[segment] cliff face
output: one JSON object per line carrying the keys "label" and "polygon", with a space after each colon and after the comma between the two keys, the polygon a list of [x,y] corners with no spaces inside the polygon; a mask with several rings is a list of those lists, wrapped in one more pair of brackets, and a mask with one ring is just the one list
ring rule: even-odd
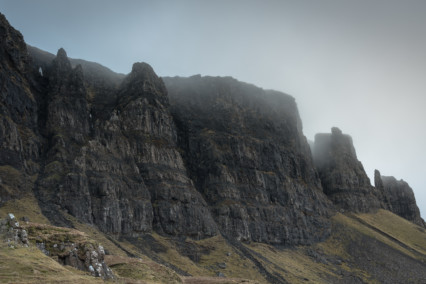
{"label": "cliff face", "polygon": [[179,145],[183,152],[183,157],[197,189],[201,192],[211,208],[214,217],[222,232],[239,240],[249,240],[280,244],[310,243],[323,238],[329,233],[329,224],[328,217],[330,204],[322,192],[320,181],[313,165],[308,144],[302,132],[302,128],[296,104],[292,97],[278,92],[266,91],[230,78],[219,78],[194,76],[190,78],[164,78],[168,89],[174,118],[178,129]]}
{"label": "cliff face", "polygon": [[378,170],[375,170],[374,181],[375,187],[370,185],[370,181],[365,172],[361,163],[357,159],[356,154],[351,137],[343,134],[338,128],[333,128],[331,134],[317,134],[315,138],[315,143],[313,149],[313,154],[316,166],[318,170],[323,188],[325,193],[339,208],[355,212],[369,212],[374,211],[380,208],[388,210],[420,226],[425,227],[424,220],[420,217],[420,213],[412,190],[407,183],[402,180],[398,181],[393,177],[382,176]]}
{"label": "cliff face", "polygon": [[380,176],[380,172],[377,171],[378,175],[377,181],[375,184],[377,188],[383,188],[387,199],[389,210],[398,215],[420,226],[425,227],[425,221],[421,218],[419,209],[416,203],[415,197],[413,191],[406,181],[398,180],[392,176]]}
{"label": "cliff face", "polygon": [[44,132],[49,142],[44,159],[45,164],[38,182],[38,195],[48,215],[54,220],[61,223],[60,216],[55,208],[61,208],[84,222],[96,224],[101,230],[112,234],[136,236],[154,229],[161,233],[173,235],[186,235],[197,238],[216,234],[216,227],[203,200],[186,174],[181,157],[176,148],[176,136],[172,119],[168,110],[167,92],[162,82],[148,64],[136,63],[130,73],[116,90],[116,101],[107,114],[99,114],[94,111],[104,105],[102,99],[94,97],[89,106],[89,93],[84,82],[82,67],[78,65],[73,70],[65,52],[62,48],[46,71],[48,76],[46,107],[47,115]]}
{"label": "cliff face", "polygon": [[[66,225],[67,221],[62,212],[68,213],[87,223],[97,225],[102,231],[115,235],[137,236],[152,230],[165,234],[200,238],[217,234],[217,229],[205,202],[188,177],[181,156],[177,150],[175,128],[169,110],[167,92],[162,81],[147,64],[137,63],[130,74],[124,78],[94,64],[81,61],[85,69],[80,65],[73,67],[64,50],[60,49],[56,57],[31,47],[31,59],[21,35],[8,24],[1,15],[0,73],[1,79],[1,143],[0,164],[1,188],[1,203],[33,190],[39,200],[43,212],[54,223]],[[93,70],[104,71],[94,74]]]}
{"label": "cliff face", "polygon": [[38,105],[36,99],[31,90],[31,70],[28,64],[30,60],[27,53],[26,46],[20,33],[10,26],[4,16],[0,13],[0,205],[11,198],[15,198],[33,190],[33,182],[39,170],[38,161],[42,142],[40,137],[37,132],[38,116]]}
{"label": "cliff face", "polygon": [[378,190],[370,185],[370,181],[360,161],[358,161],[351,137],[343,134],[339,128],[332,128],[332,134],[316,134],[313,154],[315,163],[319,173],[324,192],[338,207],[347,210],[358,212],[368,212],[375,209],[386,207],[382,193]]}
{"label": "cliff face", "polygon": [[[136,237],[154,231],[164,235],[199,239],[222,234],[229,239],[277,244],[307,244],[323,239],[330,234],[330,217],[335,211],[330,199],[342,209],[366,212],[372,209],[393,207],[401,200],[399,213],[406,214],[405,196],[392,193],[385,182],[382,190],[373,189],[356,155],[351,139],[337,130],[332,134],[318,134],[314,147],[316,170],[293,97],[277,92],[264,90],[231,78],[194,77],[188,78],[159,78],[148,64],[136,63],[128,76],[117,74],[98,64],[80,60],[70,60],[62,48],[56,56],[26,45],[21,35],[0,14],[0,207],[8,200],[35,193],[44,214],[55,224],[68,225],[67,213],[115,237],[123,236]],[[395,199],[386,201],[387,192]],[[415,204],[413,197],[407,204]]]}

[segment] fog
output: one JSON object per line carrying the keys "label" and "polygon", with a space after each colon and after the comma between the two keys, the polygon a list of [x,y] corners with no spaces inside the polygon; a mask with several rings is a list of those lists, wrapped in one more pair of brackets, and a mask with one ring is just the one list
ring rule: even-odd
{"label": "fog", "polygon": [[22,32],[27,43],[53,53],[63,46],[70,57],[99,62],[117,72],[128,73],[135,61],[149,62],[160,76],[189,76],[194,74],[230,76],[266,89],[274,89],[290,94],[296,98],[303,123],[305,135],[312,140],[317,132],[330,132],[331,126],[337,126],[345,133],[352,136],[357,154],[373,182],[376,167],[384,175],[391,175],[408,182],[413,189],[422,214],[426,215],[426,153],[424,149],[426,138],[426,55],[426,1],[361,0],[357,1],[334,0],[262,1],[239,0],[229,1],[46,1],[0,0],[0,10],[15,28]]}

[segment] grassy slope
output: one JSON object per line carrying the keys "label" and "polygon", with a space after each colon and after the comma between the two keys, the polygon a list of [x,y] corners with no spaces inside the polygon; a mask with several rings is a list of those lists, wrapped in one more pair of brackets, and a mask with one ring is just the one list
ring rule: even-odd
{"label": "grassy slope", "polygon": [[[426,269],[426,234],[424,229],[388,211],[380,210],[374,214],[351,214],[347,215],[337,214],[333,217],[333,234],[325,241],[309,247],[287,248],[281,249],[264,244],[251,244],[246,246],[255,253],[257,257],[271,273],[276,273],[291,283],[305,283],[309,281],[316,283],[345,282],[356,279],[366,283],[381,283],[366,266],[375,266],[377,270],[384,269],[391,265],[384,260],[369,259],[368,254],[365,259],[352,257],[351,246],[356,245],[360,248],[366,240],[371,243],[379,242],[396,254],[401,254],[414,261],[418,265]],[[362,262],[372,261],[366,265]],[[309,252],[314,250],[314,254]]]}
{"label": "grassy slope", "polygon": [[50,257],[46,256],[34,246],[27,248],[10,249],[5,243],[0,243],[0,283],[50,283],[54,282],[71,283],[101,283],[100,279],[92,277],[83,272],[68,266],[62,266]]}
{"label": "grassy slope", "polygon": [[[426,255],[426,230],[386,210],[380,210],[375,214],[361,214],[357,216],[368,224],[389,235],[397,240],[401,242],[413,250],[421,254]],[[414,257],[418,258],[418,254]]]}
{"label": "grassy slope", "polygon": [[[106,257],[106,261],[118,277],[118,283],[267,283],[266,274],[294,283],[305,283],[309,281],[316,283],[345,282],[353,279],[369,283],[376,283],[381,276],[366,266],[363,260],[354,256],[354,250],[364,242],[376,242],[392,252],[416,261],[415,265],[426,267],[426,234],[425,230],[386,210],[381,210],[373,214],[336,214],[333,218],[333,233],[326,241],[310,246],[302,246],[294,248],[280,248],[258,243],[245,244],[243,249],[234,247],[220,236],[198,241],[191,240],[179,241],[153,233],[150,237],[152,241],[144,245],[145,240],[134,242],[112,239],[100,232],[95,227],[80,223],[69,215],[69,219],[77,230],[84,232],[87,237],[103,245],[112,254]],[[98,280],[70,267],[64,267],[43,254],[34,247],[29,248],[9,249],[3,242],[0,247],[0,282],[53,282],[78,283],[100,282]],[[42,215],[34,196],[27,196],[22,199],[9,202],[0,209],[0,219],[10,211],[18,217],[27,216],[32,221],[39,223],[48,223],[47,219]],[[184,255],[184,250],[189,247],[199,252],[196,259]],[[377,269],[390,264],[385,262],[380,263],[380,259],[371,259]],[[192,276],[184,277],[169,268],[174,267],[181,271]],[[220,272],[229,278],[215,277]]]}
{"label": "grassy slope", "polygon": [[30,218],[30,221],[38,223],[50,224],[49,220],[43,215],[36,199],[33,194],[29,194],[24,197],[20,199],[11,200],[5,203],[0,209],[0,218],[3,218],[7,213],[11,213],[15,214],[16,218],[20,219],[20,218],[25,216]]}

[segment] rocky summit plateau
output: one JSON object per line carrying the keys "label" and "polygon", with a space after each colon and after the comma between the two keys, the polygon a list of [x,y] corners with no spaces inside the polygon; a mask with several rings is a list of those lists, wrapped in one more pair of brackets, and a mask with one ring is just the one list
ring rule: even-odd
{"label": "rocky summit plateau", "polygon": [[38,283],[42,282],[91,283],[106,282],[127,283],[426,283],[426,226],[417,206],[413,191],[405,181],[382,175],[376,170],[373,186],[356,154],[352,138],[334,126],[329,133],[318,133],[311,148],[304,134],[295,99],[284,93],[264,89],[227,77],[192,76],[159,78],[151,66],[145,63],[135,63],[129,75],[118,74],[97,63],[69,58],[62,47],[55,55],[26,44],[21,34],[0,13],[0,282]]}

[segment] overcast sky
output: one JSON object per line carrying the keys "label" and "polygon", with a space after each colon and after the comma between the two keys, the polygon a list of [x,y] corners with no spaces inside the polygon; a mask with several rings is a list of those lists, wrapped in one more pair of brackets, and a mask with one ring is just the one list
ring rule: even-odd
{"label": "overcast sky", "polygon": [[14,27],[22,32],[27,43],[53,53],[63,46],[70,57],[99,62],[116,72],[129,73],[134,62],[143,61],[149,63],[160,76],[188,76],[196,74],[219,76],[232,76],[241,81],[249,82],[266,89],[274,89],[290,94],[296,98],[304,126],[304,134],[312,140],[317,132],[329,132],[333,125],[352,136],[358,155],[371,179],[376,168],[384,175],[391,175],[408,182],[414,190],[422,215],[426,213],[426,1],[404,0],[335,0],[253,1],[247,0],[199,1],[123,1],[0,0],[0,10]]}

